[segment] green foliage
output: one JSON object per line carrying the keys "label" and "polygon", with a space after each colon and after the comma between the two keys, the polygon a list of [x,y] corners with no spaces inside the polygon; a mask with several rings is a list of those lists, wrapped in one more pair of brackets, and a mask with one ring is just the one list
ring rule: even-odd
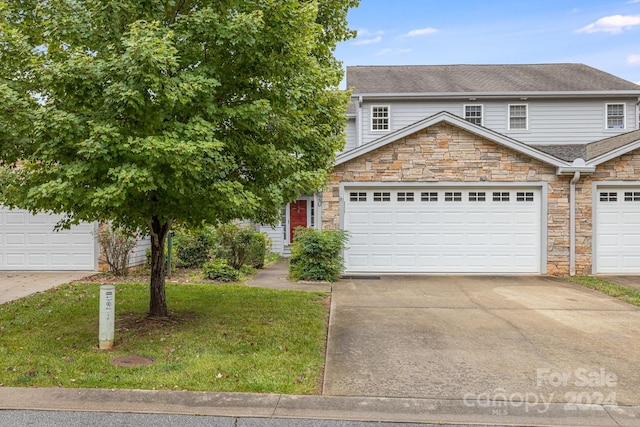
{"label": "green foliage", "polygon": [[249,265],[255,268],[262,268],[264,265],[269,240],[267,236],[261,233],[258,233],[248,228],[240,226],[234,223],[222,224],[216,229],[217,243],[217,248],[214,255],[218,258],[226,259],[229,265],[235,269],[239,269],[244,265]]}
{"label": "green foliage", "polygon": [[320,231],[308,228],[298,227],[294,233],[294,239],[291,251],[289,273],[292,280],[312,280],[333,282],[338,280],[344,268],[341,252],[345,247],[348,237],[347,233],[342,230],[330,230]]}
{"label": "green foliage", "polygon": [[139,240],[135,234],[120,228],[113,227],[109,224],[104,224],[99,229],[96,236],[100,249],[101,254],[112,272],[117,276],[128,276],[130,255]]}
{"label": "green foliage", "polygon": [[[278,220],[281,207],[302,193],[312,193],[323,186],[336,154],[344,145],[345,115],[349,94],[338,89],[343,76],[341,65],[332,55],[337,43],[353,36],[346,26],[346,14],[359,0],[194,0],[157,2],[121,0],[7,0],[0,3],[0,140],[0,198],[5,206],[68,214],[64,227],[79,221],[110,221],[116,226],[148,231],[159,250],[174,223],[190,227],[245,218],[270,224]],[[151,281],[151,315],[166,316],[161,256],[153,257]],[[22,168],[13,167],[22,159]]]}
{"label": "green foliage", "polygon": [[204,226],[194,230],[177,229],[172,241],[175,248],[177,258],[176,263],[178,267],[187,268],[197,268],[201,267],[208,261],[213,250],[216,244],[216,239],[215,230],[209,226]]}
{"label": "green foliage", "polygon": [[204,264],[203,269],[203,273],[206,278],[222,282],[233,282],[239,280],[241,274],[239,270],[229,265],[226,259],[216,258]]}

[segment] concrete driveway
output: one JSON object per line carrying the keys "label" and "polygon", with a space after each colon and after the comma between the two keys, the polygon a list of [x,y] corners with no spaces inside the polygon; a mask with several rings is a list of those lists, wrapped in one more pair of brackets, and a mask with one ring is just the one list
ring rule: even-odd
{"label": "concrete driveway", "polygon": [[614,299],[552,277],[527,276],[383,276],[378,280],[344,280],[334,284],[324,385],[324,395],[409,397],[465,400],[465,404],[480,405],[502,399],[575,404],[603,404],[640,405],[640,309]]}
{"label": "concrete driveway", "polygon": [[40,272],[20,272],[0,271],[0,304],[21,298],[34,293],[44,291],[60,285],[84,278],[95,274],[98,272],[88,271]]}

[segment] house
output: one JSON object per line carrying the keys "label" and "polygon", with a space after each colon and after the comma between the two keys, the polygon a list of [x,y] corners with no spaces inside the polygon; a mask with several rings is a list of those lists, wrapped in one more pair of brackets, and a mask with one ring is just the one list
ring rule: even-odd
{"label": "house", "polygon": [[358,273],[524,273],[545,274],[640,273],[640,127],[639,120],[640,86],[583,64],[528,64],[516,65],[372,66],[347,67],[347,86],[353,89],[349,112],[346,149],[339,154],[326,192],[300,199],[284,208],[282,225],[274,229],[263,228],[275,239],[275,247],[285,252],[295,225],[347,230],[351,235],[345,254],[346,271]]}

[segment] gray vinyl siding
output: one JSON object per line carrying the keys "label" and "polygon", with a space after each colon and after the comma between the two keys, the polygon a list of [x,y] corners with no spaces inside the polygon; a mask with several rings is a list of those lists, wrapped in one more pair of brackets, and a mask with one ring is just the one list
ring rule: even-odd
{"label": "gray vinyl siding", "polygon": [[[622,99],[577,99],[573,100],[553,99],[533,99],[524,100],[516,99],[485,100],[423,101],[365,102],[362,109],[362,119],[363,145],[442,111],[446,111],[459,116],[464,117],[464,105],[483,105],[483,126],[525,143],[535,145],[543,145],[588,143],[624,133],[637,129],[635,98]],[[626,129],[606,129],[606,107],[608,103],[626,103]],[[526,104],[528,108],[528,130],[508,130],[508,106],[515,104]],[[371,131],[371,105],[390,105],[390,132]],[[357,130],[348,130],[348,148],[355,147]],[[355,122],[350,121],[349,126],[354,126]]]}
{"label": "gray vinyl siding", "polygon": [[267,234],[271,241],[272,245],[271,252],[280,254],[284,254],[284,226],[281,224],[275,227],[260,224],[259,227],[259,232]]}
{"label": "gray vinyl siding", "polygon": [[346,143],[345,147],[342,152],[345,152],[350,150],[356,148],[356,141],[357,137],[356,128],[356,122],[355,118],[349,118],[347,121],[347,125],[345,130],[346,134]]}

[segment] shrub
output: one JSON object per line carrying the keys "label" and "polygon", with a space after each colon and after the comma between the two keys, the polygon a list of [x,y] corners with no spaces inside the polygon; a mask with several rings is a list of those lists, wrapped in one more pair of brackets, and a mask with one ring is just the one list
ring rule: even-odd
{"label": "shrub", "polygon": [[135,233],[129,232],[121,228],[115,228],[108,224],[103,224],[99,229],[97,235],[97,239],[103,256],[110,269],[117,276],[127,276],[128,270],[130,255],[138,240]]}
{"label": "shrub", "polygon": [[172,242],[175,249],[176,258],[176,266],[184,268],[197,268],[202,267],[209,258],[216,244],[216,237],[214,229],[209,226],[205,226],[199,229],[195,230],[176,229]]}
{"label": "shrub", "polygon": [[257,233],[250,229],[233,223],[220,225],[216,230],[217,246],[215,253],[216,258],[221,258],[226,260],[230,266],[237,270],[246,264],[256,268],[263,268],[267,250],[267,248],[270,244],[267,236],[261,233]]}
{"label": "shrub", "polygon": [[220,259],[216,258],[204,264],[203,269],[203,273],[206,278],[213,280],[224,282],[230,282],[237,281],[240,277],[240,272],[232,267],[228,263],[226,259]]}
{"label": "shrub", "polygon": [[291,251],[289,273],[292,280],[313,280],[334,282],[338,280],[344,268],[341,252],[345,247],[349,235],[343,230],[330,230],[320,231],[313,229],[298,227],[294,233],[294,239]]}

